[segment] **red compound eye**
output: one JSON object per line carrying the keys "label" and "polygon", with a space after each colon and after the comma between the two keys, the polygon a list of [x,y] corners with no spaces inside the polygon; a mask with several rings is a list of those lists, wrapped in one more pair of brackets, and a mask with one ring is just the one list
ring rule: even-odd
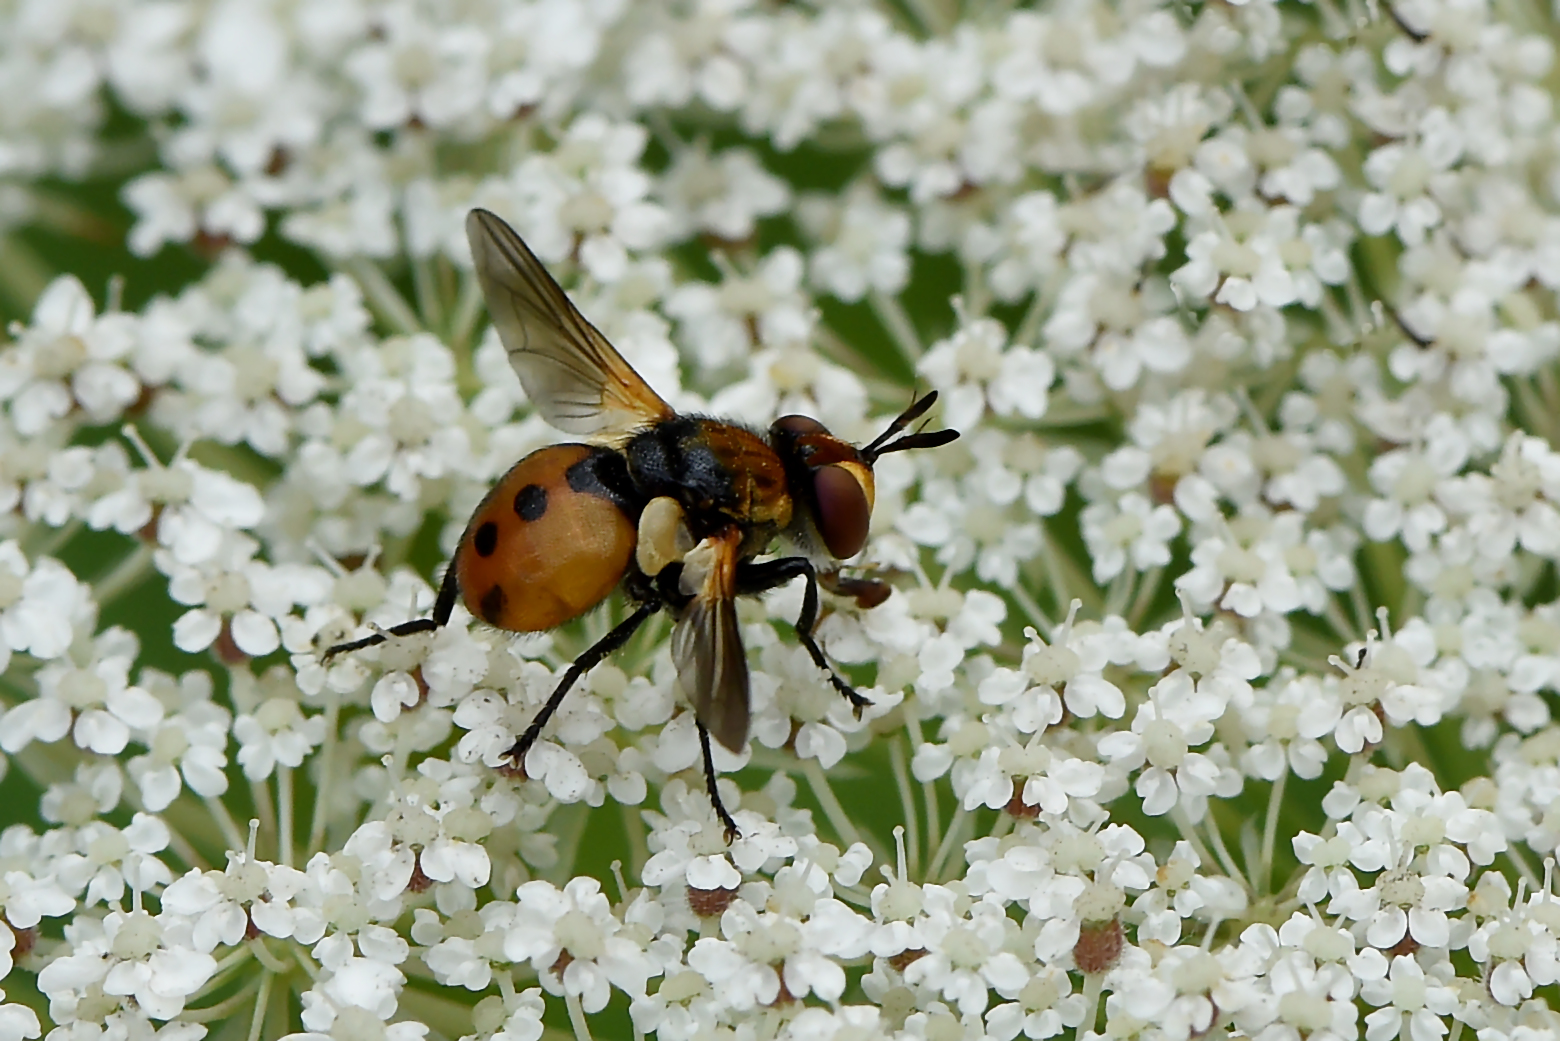
{"label": "red compound eye", "polygon": [[839,560],[854,556],[866,542],[870,522],[871,506],[867,493],[857,475],[843,465],[822,466],[813,475],[814,492],[817,505],[817,528],[830,554]]}

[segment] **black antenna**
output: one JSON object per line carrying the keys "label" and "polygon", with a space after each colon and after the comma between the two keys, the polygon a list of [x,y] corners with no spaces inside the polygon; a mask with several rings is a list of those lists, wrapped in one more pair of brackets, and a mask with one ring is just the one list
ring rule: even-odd
{"label": "black antenna", "polygon": [[946,429],[928,432],[921,430],[890,442],[893,438],[930,409],[937,399],[939,393],[934,390],[914,402],[891,423],[885,432],[859,451],[870,466],[882,455],[906,450],[939,447],[960,437],[959,431]]}

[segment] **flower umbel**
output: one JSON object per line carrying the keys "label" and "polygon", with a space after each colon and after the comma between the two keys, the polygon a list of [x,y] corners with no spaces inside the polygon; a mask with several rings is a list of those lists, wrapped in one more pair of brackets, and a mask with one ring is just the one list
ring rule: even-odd
{"label": "flower umbel", "polygon": [[[0,1040],[536,1041],[540,1036],[839,1039],[1531,1039],[1558,1036],[1560,689],[1560,377],[1560,159],[1551,7],[1473,1],[996,4],[424,0],[323,4],[28,0],[0,6],[0,744]],[[517,461],[560,440],[555,401],[527,398],[488,319],[462,227],[475,207],[510,221],[595,327],[675,410],[767,429],[777,416],[805,414],[859,446],[930,388],[958,442],[877,459],[864,547],[839,570],[806,532],[824,574],[812,638],[869,706],[846,702],[794,629],[807,601],[801,581],[738,602],[751,741],[713,749],[711,778],[663,613],[579,678],[521,758],[510,754],[578,656],[631,616],[621,593],[548,632],[520,635],[475,622],[458,601],[443,623],[325,659],[323,650],[428,616],[468,516]],[[821,493],[790,475],[802,509]]]}

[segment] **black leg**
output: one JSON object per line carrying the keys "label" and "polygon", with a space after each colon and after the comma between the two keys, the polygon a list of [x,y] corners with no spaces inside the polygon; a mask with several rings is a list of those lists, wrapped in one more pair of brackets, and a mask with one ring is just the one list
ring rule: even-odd
{"label": "black leg", "polygon": [[[446,625],[451,617],[458,593],[455,563],[451,560],[445,571],[438,595],[430,618],[413,620],[396,625],[385,631],[394,636],[404,636],[436,629]],[[365,638],[332,646],[323,653],[322,661],[327,663],[338,654],[352,652],[383,643],[388,639],[381,631]]]}
{"label": "black leg", "polygon": [[717,775],[713,764],[710,739],[708,731],[704,724],[696,722],[702,751],[707,793],[717,817],[723,825],[725,838],[729,845],[741,837],[741,832],[734,820],[723,804],[718,791]]}
{"label": "black leg", "polygon": [[836,690],[851,703],[858,719],[871,701],[860,694],[833,669],[812,635],[819,607],[818,578],[812,563],[804,557],[787,557],[761,563],[743,562],[738,565],[736,577],[737,592],[742,595],[755,595],[784,584],[799,576],[805,577],[806,582],[802,610],[795,624],[797,637],[816,665],[825,671]]}
{"label": "black leg", "polygon": [[662,606],[658,603],[646,603],[638,607],[630,616],[584,652],[574,661],[554,689],[548,700],[531,723],[505,755],[510,760],[523,772],[526,755],[551,717],[556,711],[573,685],[587,672],[607,656],[625,644],[645,621]]}

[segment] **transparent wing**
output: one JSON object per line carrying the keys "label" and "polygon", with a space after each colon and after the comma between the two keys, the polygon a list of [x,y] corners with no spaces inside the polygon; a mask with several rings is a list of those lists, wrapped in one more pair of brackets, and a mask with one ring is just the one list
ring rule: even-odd
{"label": "transparent wing", "polygon": [[686,556],[684,576],[696,582],[692,600],[682,612],[672,635],[672,653],[680,688],[695,710],[697,718],[724,747],[739,753],[746,741],[749,723],[749,673],[735,603],[735,572],[740,535],[732,528],[726,534],[706,539]]}
{"label": "transparent wing", "polygon": [[513,367],[534,407],[550,424],[569,434],[619,437],[674,415],[672,408],[654,392],[598,330],[587,321],[515,231],[493,213],[475,208],[467,217],[467,232],[477,275],[493,321]]}

